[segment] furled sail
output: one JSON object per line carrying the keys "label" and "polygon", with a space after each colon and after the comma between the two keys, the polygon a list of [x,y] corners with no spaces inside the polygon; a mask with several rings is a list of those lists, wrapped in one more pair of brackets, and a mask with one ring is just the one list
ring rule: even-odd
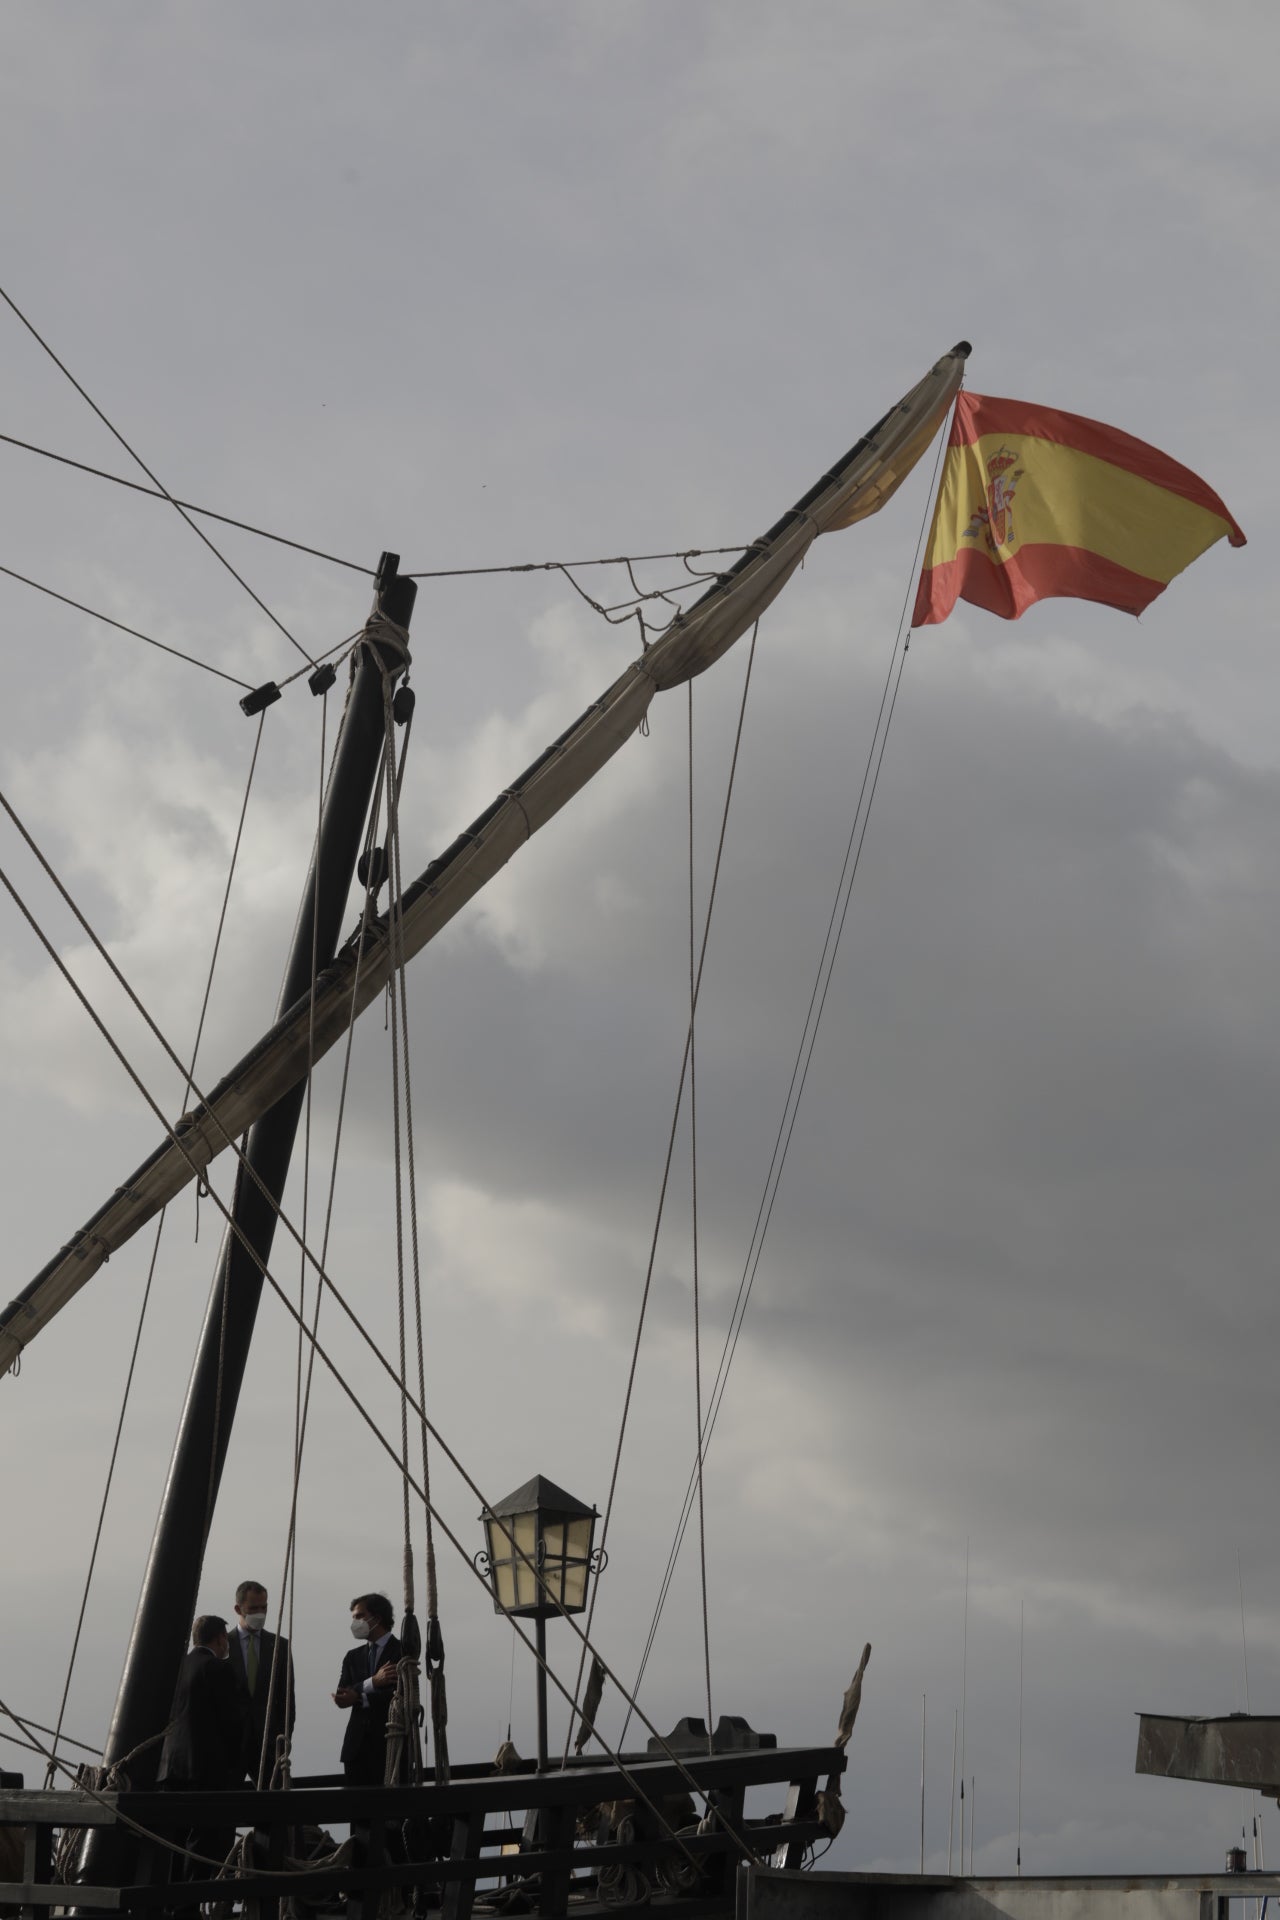
{"label": "furled sail", "polygon": [[[852,525],[874,513],[890,498],[930,444],[960,387],[969,345],[961,341],[689,609],[677,615],[637,660],[404,891],[401,939],[406,960],[425,946],[541,826],[593,777],[637,728],[656,692],[681,684],[712,666],[775,598],[820,533]],[[343,1038],[354,1009],[359,1013],[382,993],[394,968],[385,914],[366,932],[363,949],[349,941],[309,994],[287,1012],[58,1254],[0,1314],[0,1375],[10,1370],[29,1342],[106,1261],[307,1073],[307,1066]]]}

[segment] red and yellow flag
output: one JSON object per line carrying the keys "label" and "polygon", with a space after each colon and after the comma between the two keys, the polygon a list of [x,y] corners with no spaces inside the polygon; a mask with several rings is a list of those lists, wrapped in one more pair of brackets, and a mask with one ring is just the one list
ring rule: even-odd
{"label": "red and yellow flag", "polygon": [[1072,413],[963,391],[958,396],[912,622],[915,627],[944,620],[960,597],[1006,619],[1017,619],[1035,600],[1079,596],[1139,615],[1174,577],[1224,534],[1235,547],[1246,539],[1219,496],[1191,471],[1133,436]]}

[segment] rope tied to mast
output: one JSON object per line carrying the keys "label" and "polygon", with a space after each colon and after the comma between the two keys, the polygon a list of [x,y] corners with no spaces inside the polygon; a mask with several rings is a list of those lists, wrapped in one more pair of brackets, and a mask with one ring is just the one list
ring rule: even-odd
{"label": "rope tied to mast", "polygon": [[[420,1664],[425,1666],[429,1691],[437,1784],[448,1782],[447,1709],[443,1637],[439,1619],[438,1576],[430,1493],[430,1454],[427,1419],[422,1289],[411,1083],[399,807],[414,710],[412,691],[404,684],[394,691],[395,671],[383,664],[388,882],[387,934],[392,968],[388,988],[391,1041],[401,1405],[401,1441],[404,1514],[403,1569],[405,1604],[404,1652],[397,1677],[397,1696],[388,1725],[387,1782],[396,1782],[402,1743],[408,1747],[411,1767],[419,1777],[423,1766],[421,1735],[423,1712],[418,1684]],[[426,1637],[422,1641],[414,1614],[414,1574],[411,1532],[408,1420],[409,1404],[404,1199],[407,1184],[421,1456],[425,1520]],[[407,634],[385,618],[381,622],[393,647],[398,646],[407,665]],[[404,741],[397,766],[394,734],[397,721],[404,725]]]}

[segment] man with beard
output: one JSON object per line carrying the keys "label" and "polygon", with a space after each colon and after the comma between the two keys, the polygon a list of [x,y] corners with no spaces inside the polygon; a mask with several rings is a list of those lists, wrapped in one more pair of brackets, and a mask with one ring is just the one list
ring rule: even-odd
{"label": "man with beard", "polygon": [[289,1641],[266,1630],[268,1595],[262,1584],[246,1579],[237,1587],[235,1597],[236,1628],[230,1633],[230,1667],[240,1693],[245,1722],[242,1775],[252,1785],[269,1786],[276,1761],[278,1738],[291,1738],[296,1714],[296,1699]]}

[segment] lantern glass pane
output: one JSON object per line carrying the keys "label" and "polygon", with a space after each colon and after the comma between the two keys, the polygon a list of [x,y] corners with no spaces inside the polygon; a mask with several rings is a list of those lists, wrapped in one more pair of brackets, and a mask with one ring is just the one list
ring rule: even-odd
{"label": "lantern glass pane", "polygon": [[576,1517],[570,1522],[567,1530],[569,1543],[568,1551],[573,1557],[585,1560],[589,1557],[595,1514],[589,1514]]}
{"label": "lantern glass pane", "polygon": [[537,1514],[531,1512],[515,1516],[511,1524],[516,1549],[507,1549],[514,1562],[514,1571],[518,1606],[525,1607],[536,1605],[539,1597],[539,1584],[537,1570]]}
{"label": "lantern glass pane", "polygon": [[562,1523],[553,1519],[546,1519],[543,1530],[544,1553],[543,1570],[544,1587],[542,1595],[543,1604],[554,1609],[561,1598],[563,1581],[564,1531]]}
{"label": "lantern glass pane", "polygon": [[563,1603],[570,1610],[576,1611],[585,1608],[591,1544],[595,1515],[583,1515],[571,1521],[568,1528],[568,1558]]}
{"label": "lantern glass pane", "polygon": [[510,1562],[493,1562],[493,1574],[495,1597],[498,1605],[505,1611],[509,1611],[516,1603],[516,1591],[513,1570]]}

